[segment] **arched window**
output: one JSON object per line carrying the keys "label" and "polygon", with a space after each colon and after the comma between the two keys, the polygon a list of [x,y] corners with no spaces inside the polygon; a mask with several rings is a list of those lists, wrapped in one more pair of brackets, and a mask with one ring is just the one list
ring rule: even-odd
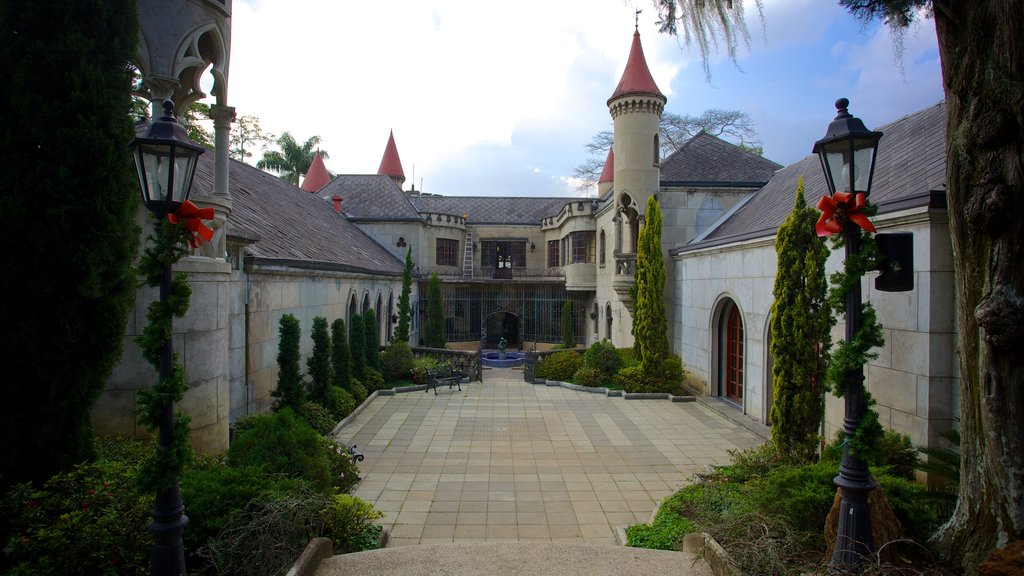
{"label": "arched window", "polygon": [[606,304],[605,311],[606,337],[610,343],[612,340],[612,323],[613,319],[612,314],[612,309],[610,304]]}
{"label": "arched window", "polygon": [[387,341],[390,342],[393,336],[393,329],[394,325],[391,321],[391,316],[394,312],[394,295],[393,292],[389,294],[388,305],[386,311],[384,312],[385,320]]}
{"label": "arched window", "polygon": [[355,294],[351,294],[348,310],[348,315],[346,321],[346,330],[351,324],[352,319],[357,313],[357,307],[356,298]]}
{"label": "arched window", "polygon": [[604,266],[606,262],[606,232],[602,229],[600,233],[599,242],[599,262],[600,266]]}
{"label": "arched window", "polygon": [[660,135],[656,133],[653,140],[653,166],[660,166]]}
{"label": "arched window", "polygon": [[370,308],[370,302],[368,294],[364,294],[362,305],[360,313],[365,314]]}

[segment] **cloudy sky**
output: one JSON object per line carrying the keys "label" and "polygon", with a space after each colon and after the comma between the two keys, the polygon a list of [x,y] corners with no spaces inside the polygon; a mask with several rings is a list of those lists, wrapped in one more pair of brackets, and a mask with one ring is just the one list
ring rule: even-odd
{"label": "cloudy sky", "polygon": [[391,0],[387,2],[357,2],[350,0],[234,0],[228,101],[240,115],[258,115],[265,130],[278,134],[288,130],[301,141],[318,134],[330,156],[326,167],[337,174],[376,173],[390,130],[394,133],[408,182],[427,192],[450,195],[578,196],[571,169],[587,158],[584,146],[596,132],[612,128],[606,103],[621,75],[632,39],[635,9],[641,9],[639,27],[647,61],[672,113],[698,115],[707,108],[742,110],[754,118],[767,157],[785,165],[806,156],[834,116],[834,99],[849,97],[852,112],[872,128],[942,100],[941,76],[933,22],[926,19],[905,34],[902,59],[896,58],[888,30],[879,24],[864,26],[831,0],[764,0],[764,28],[751,1],[745,7],[752,40],[735,65],[721,54],[711,59],[711,81],[706,80],[697,49],[685,47],[678,39],[656,33],[655,11],[648,0],[520,0],[516,2],[486,2],[466,0]]}

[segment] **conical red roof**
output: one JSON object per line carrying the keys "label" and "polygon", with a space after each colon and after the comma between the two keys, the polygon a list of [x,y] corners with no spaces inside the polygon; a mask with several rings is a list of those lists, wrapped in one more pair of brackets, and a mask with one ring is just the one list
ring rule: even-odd
{"label": "conical red roof", "polygon": [[391,131],[378,171],[377,175],[396,176],[404,180],[405,176],[399,156],[392,131]]}
{"label": "conical red roof", "polygon": [[318,150],[314,156],[307,174],[305,176],[300,188],[305,191],[312,193],[316,192],[330,181],[330,177]]}
{"label": "conical red roof", "polygon": [[634,34],[630,53],[622,76],[613,94],[609,99],[609,103],[619,97],[632,94],[644,94],[664,97],[658,88],[651,74],[645,59],[638,29]]}
{"label": "conical red roof", "polygon": [[611,182],[614,180],[614,149],[612,146],[609,151],[598,183]]}

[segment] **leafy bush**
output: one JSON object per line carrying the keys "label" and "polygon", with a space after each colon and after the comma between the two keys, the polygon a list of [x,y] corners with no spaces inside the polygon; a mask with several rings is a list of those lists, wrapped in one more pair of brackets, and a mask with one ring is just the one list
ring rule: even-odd
{"label": "leafy bush", "polygon": [[586,367],[597,370],[605,379],[610,379],[622,368],[623,360],[613,345],[606,340],[593,343],[584,354],[584,363]]}
{"label": "leafy bush", "polygon": [[605,386],[609,379],[598,369],[585,366],[577,370],[572,378],[572,382],[583,386],[594,387],[598,387]]}
{"label": "leafy bush", "polygon": [[637,393],[656,392],[656,382],[647,374],[642,369],[639,363],[621,369],[614,378],[616,384],[626,392]]}
{"label": "leafy bush", "polygon": [[922,542],[926,541],[935,531],[948,515],[945,503],[930,496],[925,487],[897,476],[885,474],[875,477],[879,484],[884,491],[890,507],[900,522],[907,536]]}
{"label": "leafy bush", "polygon": [[583,361],[581,355],[574,351],[567,350],[550,355],[544,358],[537,366],[535,372],[536,377],[548,380],[568,382],[582,365]]}
{"label": "leafy bush", "polygon": [[302,417],[314,430],[323,435],[328,434],[332,431],[338,420],[334,418],[330,411],[325,407],[318,403],[310,401],[306,401],[303,406]]}
{"label": "leafy bush", "polygon": [[386,388],[386,384],[383,375],[378,371],[369,367],[365,368],[365,380],[364,384],[367,390],[371,392],[384,389]]}
{"label": "leafy bush", "polygon": [[[908,436],[891,430],[885,430],[879,441],[878,449],[871,452],[865,462],[872,468],[885,468],[888,475],[895,476],[911,481],[915,479],[915,470],[919,464],[918,452]],[[841,462],[843,451],[843,444],[847,438],[841,429],[836,435],[832,443],[828,444],[822,452],[821,460],[837,463]]]}
{"label": "leafy bush", "polygon": [[650,549],[671,550],[678,550],[681,541],[686,534],[697,531],[694,523],[683,515],[684,503],[686,496],[683,492],[678,492],[665,499],[659,508],[651,524],[630,525],[626,530],[627,546]]}
{"label": "leafy bush", "polygon": [[411,370],[412,380],[418,383],[424,383],[426,380],[426,374],[427,370],[443,365],[443,361],[432,356],[426,355],[414,359],[413,366]]}
{"label": "leafy bush", "polygon": [[833,463],[819,463],[817,464],[777,469],[765,478],[762,485],[753,480],[756,491],[752,499],[760,512],[770,515],[782,515],[789,519],[795,528],[803,531],[814,532],[820,531],[831,508],[836,490],[833,480],[837,472]]}
{"label": "leafy bush", "polygon": [[407,343],[403,342],[397,342],[392,344],[386,349],[382,355],[381,362],[384,375],[386,381],[391,382],[407,379],[412,371],[414,363],[413,353]]}
{"label": "leafy bush", "polygon": [[794,464],[795,463],[783,457],[772,442],[766,442],[760,445],[744,450],[733,450],[729,452],[733,462],[729,465],[717,467],[714,474],[715,479],[726,479],[733,482],[741,483],[751,480],[765,477],[777,469]]}
{"label": "leafy bush", "polygon": [[369,394],[366,389],[360,381],[353,376],[350,380],[351,397],[352,396],[357,406],[367,399]]}
{"label": "leafy bush", "polygon": [[330,386],[327,393],[328,405],[328,409],[336,422],[348,416],[357,406],[356,401],[352,395],[347,391],[336,386]]}
{"label": "leafy bush", "polygon": [[277,473],[306,480],[314,488],[323,491],[329,490],[332,484],[330,447],[325,444],[325,439],[303,420],[295,416],[289,408],[270,415],[262,415],[252,418],[251,427],[238,433],[228,452],[228,463],[234,467],[254,467],[262,469],[266,473]]}
{"label": "leafy bush", "polygon": [[621,368],[625,368],[638,365],[640,361],[635,350],[631,347],[629,348],[616,348],[616,351],[621,360]]}
{"label": "leafy bush", "polygon": [[6,536],[3,546],[3,564],[6,574],[60,575],[125,574],[149,574],[152,538],[148,531],[152,496],[138,492],[136,480],[140,463],[153,449],[134,441],[125,441],[109,455],[105,455],[101,441],[99,458],[91,463],[77,465],[66,472],[56,474],[40,485],[16,484],[0,502],[0,532]]}
{"label": "leafy bush", "polygon": [[371,504],[358,498],[345,494],[331,496],[328,507],[323,511],[325,524],[324,535],[332,540],[335,554],[355,552],[378,548],[381,527],[373,524],[373,520],[383,517],[383,513],[373,508]]}

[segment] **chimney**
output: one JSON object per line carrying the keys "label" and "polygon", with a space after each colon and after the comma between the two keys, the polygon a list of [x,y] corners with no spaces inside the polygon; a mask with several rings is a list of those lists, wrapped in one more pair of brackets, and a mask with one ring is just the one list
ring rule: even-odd
{"label": "chimney", "polygon": [[338,214],[342,213],[342,196],[336,194],[331,197],[333,204],[334,209]]}

